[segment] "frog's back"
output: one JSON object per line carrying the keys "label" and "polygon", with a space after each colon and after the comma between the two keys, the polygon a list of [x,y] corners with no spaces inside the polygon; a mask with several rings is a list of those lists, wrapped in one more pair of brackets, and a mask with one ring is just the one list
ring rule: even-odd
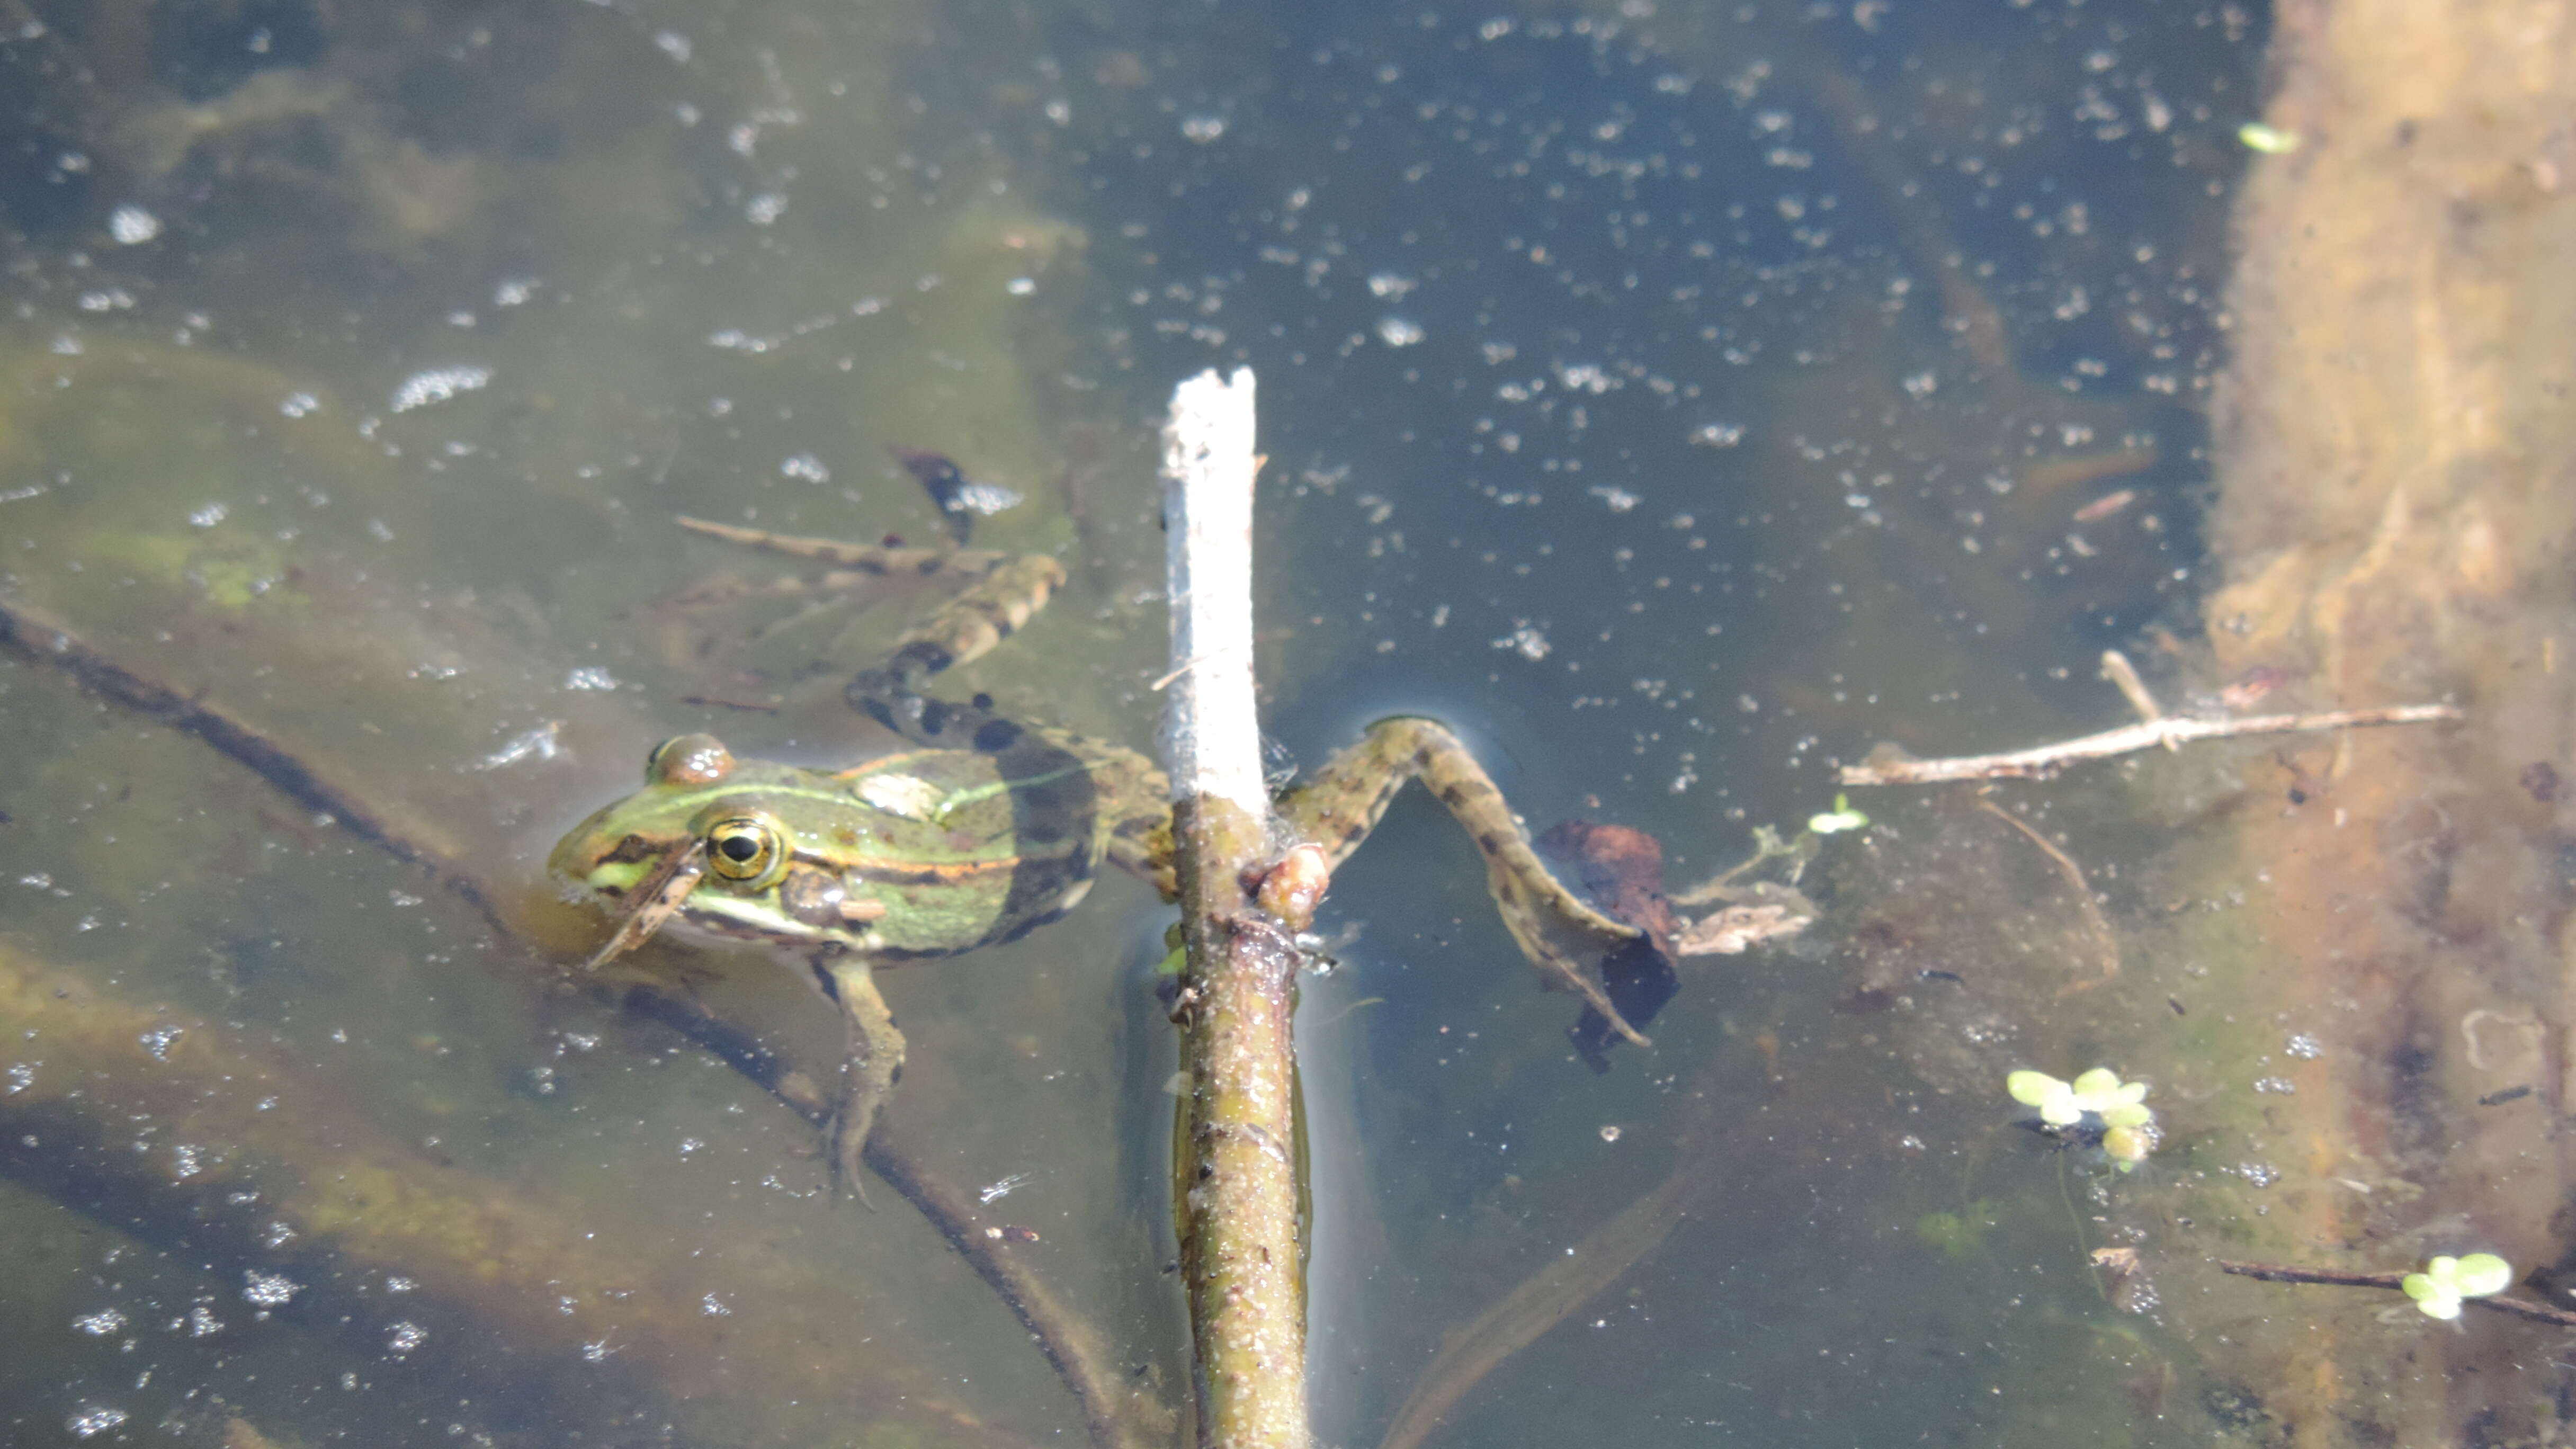
{"label": "frog's back", "polygon": [[1004,753],[930,748],[882,758],[842,773],[852,796],[878,808],[868,839],[848,842],[845,868],[851,888],[883,903],[887,914],[874,925],[879,955],[896,958],[958,954],[1017,937],[1066,913],[1086,894],[1102,855],[1106,829],[1099,797],[1084,761],[1034,736]]}

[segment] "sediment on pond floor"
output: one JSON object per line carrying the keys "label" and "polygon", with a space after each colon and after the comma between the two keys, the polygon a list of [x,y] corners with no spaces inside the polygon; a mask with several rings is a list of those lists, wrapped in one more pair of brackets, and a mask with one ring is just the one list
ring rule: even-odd
{"label": "sediment on pond floor", "polygon": [[[2365,1],[2281,6],[2268,124],[2296,147],[2255,163],[2239,206],[2241,260],[2232,288],[2235,361],[2221,394],[2211,561],[2222,579],[2203,609],[2214,675],[2278,674],[2293,708],[2452,697],[2468,712],[2463,725],[2287,741],[2251,764],[2209,879],[2231,878],[2245,909],[2182,929],[2175,944],[2235,979],[2234,1013],[2268,1055],[2229,1074],[2248,1159],[2276,1167],[2276,1183],[2206,1192],[2198,1228],[2165,1234],[2175,1246],[2347,1269],[2409,1269],[2431,1254],[2493,1250],[2549,1288],[2569,1261],[2566,1032],[2575,1015],[2564,854],[2575,822],[2570,727],[2576,588],[2565,559],[2576,516],[2575,282],[2563,260],[2576,252],[2576,8],[2563,3]],[[2547,1439],[2561,1433],[2567,1378],[2526,1324],[2495,1319],[2440,1333],[2379,1301],[2231,1281],[2165,1297],[2212,1373],[2249,1390],[2265,1416],[2299,1444]],[[2269,1075],[2294,1088],[2253,1100],[2246,1085]]]}

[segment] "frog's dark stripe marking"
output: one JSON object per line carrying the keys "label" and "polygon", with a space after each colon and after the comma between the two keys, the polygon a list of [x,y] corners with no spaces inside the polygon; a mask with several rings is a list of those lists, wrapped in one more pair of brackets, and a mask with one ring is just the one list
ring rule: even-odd
{"label": "frog's dark stripe marking", "polygon": [[669,843],[649,841],[640,835],[628,834],[606,855],[600,858],[596,865],[638,863],[658,859],[669,847]]}
{"label": "frog's dark stripe marking", "polygon": [[943,672],[956,662],[953,653],[946,647],[934,641],[919,638],[906,644],[889,661],[885,671],[900,680],[913,671],[925,676]]}

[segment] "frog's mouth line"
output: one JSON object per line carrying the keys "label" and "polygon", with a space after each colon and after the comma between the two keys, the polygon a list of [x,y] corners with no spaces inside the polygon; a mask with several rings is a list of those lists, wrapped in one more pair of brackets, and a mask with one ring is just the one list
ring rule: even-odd
{"label": "frog's mouth line", "polygon": [[[609,938],[586,964],[584,970],[595,970],[640,945],[682,910],[707,872],[708,854],[703,838],[672,852],[638,875],[621,895],[631,892],[636,903]],[[597,868],[591,875],[595,888],[602,888]],[[612,878],[626,873],[622,868],[612,872]]]}

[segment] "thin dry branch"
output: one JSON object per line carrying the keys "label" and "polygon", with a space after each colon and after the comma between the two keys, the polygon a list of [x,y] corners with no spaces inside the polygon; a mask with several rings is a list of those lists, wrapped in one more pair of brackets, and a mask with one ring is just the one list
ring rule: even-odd
{"label": "thin dry branch", "polygon": [[1298,1223],[1293,1040],[1290,1029],[1298,954],[1289,930],[1257,906],[1245,884],[1270,863],[1269,807],[1261,770],[1251,668],[1250,532],[1254,473],[1254,375],[1244,368],[1227,384],[1210,371],[1184,382],[1174,393],[1165,434],[1164,495],[1173,679],[1166,757],[1174,799],[1174,840],[1186,963],[1176,1007],[1188,1081],[1181,1247],[1199,1379],[1199,1442],[1213,1449],[1307,1449],[1310,1439],[1304,1377],[1303,1253]]}
{"label": "thin dry branch", "polygon": [[2434,703],[2401,706],[2236,718],[2168,716],[2066,741],[2013,752],[1931,760],[1877,757],[1841,769],[1837,778],[1841,786],[1913,785],[2000,778],[2046,778],[2073,763],[2212,739],[2459,720],[2465,715],[2456,705]]}
{"label": "thin dry branch", "polygon": [[[2272,1282],[2370,1288],[2400,1291],[2405,1273],[2361,1273],[2225,1260],[2213,1260],[2224,1273]],[[2559,1327],[2576,1327],[2576,1313],[2507,1296],[2463,1297],[2464,1306],[2480,1308]]]}

